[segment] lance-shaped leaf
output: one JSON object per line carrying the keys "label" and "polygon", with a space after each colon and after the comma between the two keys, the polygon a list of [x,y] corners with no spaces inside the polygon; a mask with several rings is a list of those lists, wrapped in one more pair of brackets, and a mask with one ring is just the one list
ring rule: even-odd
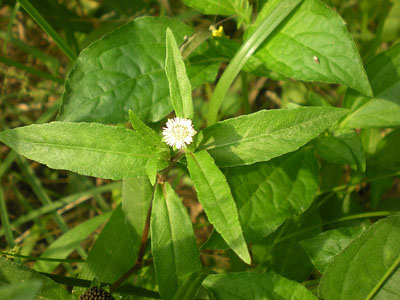
{"label": "lance-shaped leaf", "polygon": [[209,274],[202,271],[192,273],[190,276],[188,276],[186,280],[179,288],[174,296],[172,300],[191,300],[195,299],[196,295],[197,294],[202,282]]}
{"label": "lance-shaped leaf", "polygon": [[149,144],[153,145],[156,147],[164,148],[168,148],[165,143],[162,143],[161,138],[161,136],[156,133],[153,129],[148,126],[131,110],[129,110],[129,118],[132,125],[133,129],[137,131],[140,136]]}
{"label": "lance-shaped leaf", "polygon": [[317,268],[319,272],[324,273],[326,268],[337,255],[342,251],[356,238],[361,234],[364,228],[360,226],[361,227],[354,227],[335,229],[324,232],[310,239],[300,241],[300,244],[307,254],[315,267]]}
{"label": "lance-shaped leaf", "polygon": [[249,164],[262,161],[267,161],[275,157],[294,151],[316,137],[322,132],[331,126],[337,120],[347,114],[347,110],[330,107],[302,107],[295,109],[263,110],[252,114],[226,120],[215,124],[203,130],[200,135],[199,149],[203,149],[208,151],[220,167],[228,167]]}
{"label": "lance-shaped leaf", "polygon": [[237,208],[232,195],[228,184],[223,174],[215,164],[211,156],[205,151],[194,153],[189,153],[186,155],[188,163],[188,168],[195,187],[197,192],[198,198],[204,209],[210,222],[213,224],[214,228],[218,231],[229,246],[245,263],[250,264],[251,260],[243,234],[239,219]]}
{"label": "lance-shaped leaf", "polygon": [[83,123],[53,122],[48,124],[32,125],[4,131],[0,133],[0,141],[6,144],[20,154],[28,158],[47,165],[51,168],[69,170],[80,174],[110,179],[130,178],[140,176],[146,176],[146,164],[149,158],[156,156],[151,148],[136,132],[123,128],[94,123]]}
{"label": "lance-shaped leaf", "polygon": [[332,263],[326,268],[325,273],[321,280],[320,287],[320,291],[324,299],[329,300],[343,300],[352,299],[356,300],[375,299],[400,299],[400,285],[398,284],[400,279],[400,215],[398,214],[386,218],[377,222],[371,226],[352,242],[349,246],[333,259]]}
{"label": "lance-shaped leaf", "polygon": [[[285,76],[307,81],[316,81],[345,84],[366,95],[372,96],[371,87],[355,44],[346,27],[345,23],[337,13],[320,0],[304,0],[285,23],[269,38],[260,47],[255,54],[264,64],[269,69],[275,71]],[[269,0],[264,6],[260,12],[254,25],[249,27],[244,36],[248,38],[255,29],[277,6],[282,1],[278,0]]]}
{"label": "lance-shaped leaf", "polygon": [[[119,205],[114,211],[109,220],[100,233],[90,251],[80,274],[80,278],[90,280],[96,278],[102,282],[114,282],[131,268],[137,257],[140,241],[140,237],[136,232],[132,232],[132,226],[128,226],[131,220],[127,218],[128,222],[125,221],[126,216]],[[136,221],[138,223],[143,220],[140,219]],[[142,211],[137,211],[138,215]],[[134,237],[136,233],[136,239]]]}
{"label": "lance-shaped leaf", "polygon": [[[15,263],[5,258],[0,257],[0,282],[10,284],[14,283],[29,282],[33,282],[33,280],[40,280],[42,283],[42,287],[38,293],[36,299],[60,299],[71,300],[73,299],[72,295],[67,292],[63,287],[47,277],[21,264]],[[3,298],[4,294],[0,294],[1,299],[15,299],[13,298]]]}
{"label": "lance-shaped leaf", "polygon": [[128,120],[128,109],[132,109],[145,123],[158,121],[168,114],[172,109],[169,99],[168,84],[164,69],[165,57],[165,32],[168,27],[172,29],[178,42],[182,43],[184,35],[191,35],[191,29],[179,20],[170,18],[158,17],[141,17],[115,30],[96,41],[80,53],[67,79],[58,120],[63,121],[82,122],[120,123]]}
{"label": "lance-shaped leaf", "polygon": [[217,300],[242,300],[246,299],[269,300],[287,299],[296,300],[318,300],[312,293],[299,283],[292,281],[272,272],[262,274],[256,273],[244,272],[242,273],[236,273],[212,275],[208,276],[203,283],[205,287],[213,292]]}
{"label": "lance-shaped leaf", "polygon": [[188,77],[187,76],[185,66],[174,36],[170,28],[167,28],[166,35],[166,50],[165,71],[168,79],[169,85],[170,98],[175,111],[176,116],[189,119],[193,119],[194,112],[191,91],[191,85]]}
{"label": "lance-shaped leaf", "polygon": [[344,105],[353,110],[343,122],[342,126],[353,128],[386,127],[400,126],[400,99],[399,95],[400,87],[400,43],[390,49],[374,57],[366,66],[366,70],[373,90],[374,98],[370,98],[362,96],[354,90],[349,90],[345,96]]}
{"label": "lance-shaped leaf", "polygon": [[31,280],[24,282],[23,279],[21,283],[5,284],[0,286],[0,294],[3,299],[22,300],[33,300],[41,288],[42,284],[40,280]]}
{"label": "lance-shaped leaf", "polygon": [[258,241],[277,229],[286,219],[302,213],[310,206],[318,189],[319,181],[319,166],[313,151],[304,149],[266,162],[253,164],[248,166],[240,166],[226,169],[225,174],[232,191],[235,200],[238,207],[240,219],[247,242],[251,242]]}
{"label": "lance-shaped leaf", "polygon": [[338,164],[349,164],[353,168],[360,171],[365,172],[366,166],[366,160],[364,151],[361,139],[357,133],[351,130],[340,130],[342,131],[337,131],[331,135],[322,136],[318,139],[316,148],[319,155],[328,161]]}
{"label": "lance-shaped leaf", "polygon": [[187,276],[193,272],[200,271],[200,265],[199,252],[197,247],[191,222],[186,209],[177,195],[168,183],[157,185],[153,203],[151,219],[151,241],[157,280],[160,293],[163,299],[172,299],[174,295],[185,280]]}

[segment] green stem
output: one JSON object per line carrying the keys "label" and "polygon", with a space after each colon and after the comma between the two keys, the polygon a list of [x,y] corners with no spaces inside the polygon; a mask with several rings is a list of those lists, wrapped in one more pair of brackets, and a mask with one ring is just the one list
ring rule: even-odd
{"label": "green stem", "polygon": [[394,271],[400,264],[400,254],[397,259],[395,261],[389,268],[382,278],[381,279],[371,291],[367,297],[366,296],[365,300],[370,300],[377,292],[381,287],[383,284],[387,279]]}
{"label": "green stem", "polygon": [[303,0],[282,0],[277,5],[273,11],[266,17],[246,41],[242,45],[222,75],[215,89],[211,99],[207,119],[208,126],[216,123],[219,109],[230,86],[242,68],[256,50],[264,41],[278,26]]}
{"label": "green stem", "polygon": [[6,252],[0,251],[0,255],[15,257],[27,259],[27,260],[42,261],[60,262],[75,263],[84,263],[85,261],[86,260],[78,259],[68,259],[54,258],[50,258],[31,256],[21,255],[19,254]]}

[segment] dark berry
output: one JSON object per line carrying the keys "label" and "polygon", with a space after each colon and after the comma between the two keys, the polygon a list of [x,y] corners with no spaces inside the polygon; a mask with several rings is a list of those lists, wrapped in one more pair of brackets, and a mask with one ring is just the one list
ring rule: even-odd
{"label": "dark berry", "polygon": [[111,294],[100,288],[96,287],[92,287],[85,291],[85,293],[80,296],[80,300],[113,300],[113,298]]}

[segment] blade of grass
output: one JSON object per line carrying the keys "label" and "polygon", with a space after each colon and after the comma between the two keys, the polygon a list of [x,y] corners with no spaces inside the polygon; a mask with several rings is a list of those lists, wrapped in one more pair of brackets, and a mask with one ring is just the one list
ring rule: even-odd
{"label": "blade of grass", "polygon": [[9,66],[12,66],[24,71],[42,78],[50,80],[60,84],[64,84],[64,79],[55,76],[45,72],[38,70],[15,61],[2,56],[0,56],[0,62],[5,64]]}
{"label": "blade of grass", "polygon": [[79,52],[79,49],[78,44],[75,37],[68,20],[68,16],[64,16],[59,4],[58,1],[48,0],[46,0],[47,3],[58,16],[58,23],[59,25],[63,30],[65,34],[68,43],[71,45],[75,55]]}
{"label": "blade of grass", "polygon": [[11,37],[11,33],[12,25],[15,19],[16,15],[20,8],[20,4],[17,2],[14,7],[14,8],[10,17],[10,19],[7,26],[6,38],[4,40],[3,49],[3,53],[6,53],[7,46],[8,42],[9,41]]}
{"label": "blade of grass", "polygon": [[13,248],[15,245],[14,238],[10,224],[7,209],[3,191],[3,187],[0,183],[0,215],[3,227],[4,232],[5,230],[5,235],[9,248]]}
{"label": "blade of grass", "polygon": [[17,153],[15,151],[11,151],[7,156],[5,160],[0,164],[0,180],[2,177],[13,162],[17,156]]}
{"label": "blade of grass", "polygon": [[[106,213],[98,215],[88,220],[79,224],[66,233],[57,238],[57,240],[50,245],[41,255],[40,257],[53,258],[67,258],[89,235],[108,220],[112,213],[111,211]],[[49,262],[37,262],[34,266],[34,270],[51,273],[55,270],[59,263]]]}
{"label": "blade of grass", "polygon": [[[43,205],[48,205],[53,202],[47,194],[38,178],[36,176],[32,168],[24,157],[18,155],[17,162],[28,181],[33,190]],[[56,223],[64,233],[68,231],[69,228],[63,218],[55,211],[51,213]],[[81,246],[77,247],[77,251],[81,257],[86,258],[88,253],[84,250]]]}
{"label": "blade of grass", "polygon": [[[54,74],[56,73],[60,65],[60,61],[55,57],[49,55],[45,53],[39,49],[35,47],[33,47],[21,41],[21,40],[10,37],[9,42],[11,43],[17,48],[21,50],[44,63],[46,65],[52,70]],[[0,38],[1,38],[5,40],[7,36],[6,32],[4,32],[0,31]]]}
{"label": "blade of grass", "polygon": [[[99,194],[110,191],[117,188],[121,187],[121,182],[114,182],[109,184],[98,187],[82,192],[67,196],[62,198],[47,205],[45,205],[27,214],[22,216],[16,220],[11,223],[11,228],[15,228],[23,224],[41,216],[55,211],[60,208],[81,199],[91,199],[94,195]],[[4,228],[0,228],[0,238],[5,234]]]}
{"label": "blade of grass", "polygon": [[242,45],[222,75],[217,85],[211,98],[207,118],[207,125],[209,126],[215,123],[217,119],[218,112],[226,94],[233,81],[251,56],[264,41],[285,19],[303,0],[282,0],[277,5],[270,15],[266,17],[253,33]]}
{"label": "blade of grass", "polygon": [[73,51],[67,44],[51,26],[36,9],[28,0],[17,0],[21,5],[27,12],[38,24],[54,41],[57,45],[66,55],[71,61],[75,61],[76,57],[75,53]]}

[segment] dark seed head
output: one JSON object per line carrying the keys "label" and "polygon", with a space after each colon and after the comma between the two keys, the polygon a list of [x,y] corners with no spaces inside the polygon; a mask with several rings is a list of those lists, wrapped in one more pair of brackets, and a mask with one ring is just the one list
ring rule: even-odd
{"label": "dark seed head", "polygon": [[111,294],[100,288],[96,287],[92,287],[85,291],[85,293],[81,295],[79,299],[82,300],[113,300],[113,298]]}

